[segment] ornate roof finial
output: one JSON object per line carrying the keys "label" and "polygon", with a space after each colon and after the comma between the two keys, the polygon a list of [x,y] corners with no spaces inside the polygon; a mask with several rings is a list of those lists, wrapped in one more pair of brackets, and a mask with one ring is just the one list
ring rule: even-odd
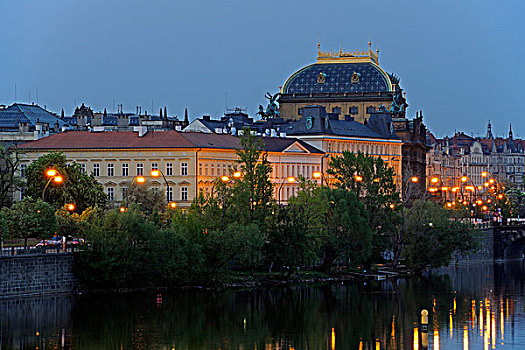
{"label": "ornate roof finial", "polygon": [[513,140],[511,139],[513,139],[513,135],[512,130],[511,123],[509,123],[509,139]]}
{"label": "ornate roof finial", "polygon": [[320,50],[320,43],[318,40],[317,45],[317,50],[319,56]]}

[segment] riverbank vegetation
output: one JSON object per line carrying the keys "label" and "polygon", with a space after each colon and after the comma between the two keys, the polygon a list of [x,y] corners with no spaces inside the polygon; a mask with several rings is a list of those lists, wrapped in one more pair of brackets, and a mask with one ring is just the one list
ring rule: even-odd
{"label": "riverbank vegetation", "polygon": [[[399,195],[393,170],[379,158],[347,152],[331,159],[322,183],[299,177],[299,190],[283,207],[273,199],[273,187],[270,181],[271,167],[258,139],[247,131],[241,139],[241,148],[237,151],[239,176],[216,180],[211,195],[198,195],[189,209],[171,208],[162,204],[164,195],[150,189],[138,189],[129,193],[126,209],[110,208],[96,179],[82,172],[77,164],[68,164],[61,153],[49,153],[28,167],[28,190],[34,197],[45,190],[46,180],[43,174],[48,167],[60,168],[68,183],[67,192],[58,186],[49,187],[44,200],[28,198],[10,208],[0,210],[0,231],[6,237],[15,237],[23,232],[26,237],[43,237],[54,231],[60,235],[85,237],[87,244],[76,260],[76,274],[86,285],[103,288],[192,285],[215,285],[226,282],[239,273],[252,279],[262,274],[287,279],[300,269],[329,275],[336,269],[346,271],[371,270],[375,264],[387,265],[394,269],[402,263],[411,271],[417,273],[429,268],[448,264],[455,253],[467,253],[477,248],[476,231],[467,223],[454,216],[454,212],[428,201]],[[73,210],[62,205],[71,199],[79,203]],[[36,227],[25,230],[19,226],[23,224]]]}

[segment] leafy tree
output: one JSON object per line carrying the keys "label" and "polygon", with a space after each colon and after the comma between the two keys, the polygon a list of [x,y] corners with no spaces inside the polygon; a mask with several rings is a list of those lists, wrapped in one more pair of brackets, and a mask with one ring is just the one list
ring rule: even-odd
{"label": "leafy tree", "polygon": [[451,216],[451,212],[432,202],[415,202],[413,213],[407,217],[406,224],[406,241],[404,246],[403,255],[406,263],[409,268],[416,272],[420,272],[427,268],[433,268],[448,265],[452,258],[453,254],[463,254],[471,252],[479,247],[478,232],[469,224],[459,219]]}
{"label": "leafy tree", "polygon": [[318,238],[324,227],[326,214],[328,209],[328,203],[322,195],[324,190],[316,185],[318,184],[299,177],[300,188],[296,196],[290,198],[287,206],[283,207],[275,206],[273,212],[270,228],[267,237],[269,243],[265,246],[266,256],[270,264],[270,273],[275,263],[277,267],[284,266],[289,266],[288,272],[291,273],[295,267],[306,264],[310,260],[314,260],[316,251],[317,243]]}
{"label": "leafy tree", "polygon": [[329,203],[325,218],[325,226],[320,236],[322,263],[322,269],[327,270],[338,260],[344,259],[349,265],[354,266],[361,264],[367,260],[370,256],[372,247],[372,231],[368,224],[368,215],[363,205],[353,192],[341,189],[330,189],[325,187],[322,194],[324,199]]}
{"label": "leafy tree", "polygon": [[128,192],[126,196],[126,200],[128,205],[135,205],[139,209],[147,216],[153,219],[153,215],[157,219],[159,212],[165,210],[167,205],[165,195],[160,191],[154,188],[149,188],[146,186],[132,186]]}
{"label": "leafy tree", "polygon": [[235,223],[228,225],[224,230],[204,231],[204,237],[205,241],[203,246],[206,257],[206,266],[210,277],[216,279],[222,277],[224,270],[231,266],[238,268],[248,268],[253,269],[260,260],[262,247],[264,243],[264,238],[256,224],[240,225]]}
{"label": "leafy tree", "polygon": [[2,210],[6,220],[9,234],[13,238],[24,238],[24,247],[27,247],[27,238],[47,238],[55,233],[57,227],[55,215],[53,207],[47,203],[39,199],[35,201],[30,197],[25,197],[22,201],[15,204],[10,208],[3,208]]}
{"label": "leafy tree", "polygon": [[378,157],[368,156],[360,152],[356,154],[346,151],[341,156],[331,157],[329,165],[328,173],[336,179],[335,186],[339,188],[355,192],[368,212],[369,224],[374,233],[373,240],[373,253],[370,257],[377,262],[381,257],[381,253],[392,248],[392,242],[398,231],[401,219],[399,212],[395,209],[401,207],[400,196],[395,181],[395,170]]}
{"label": "leafy tree", "polygon": [[0,207],[10,206],[13,200],[12,193],[14,190],[18,189],[23,185],[23,181],[17,174],[19,167],[19,154],[16,152],[10,152],[7,148],[0,146]]}
{"label": "leafy tree", "polygon": [[8,234],[8,229],[5,211],[0,209],[0,249],[4,248],[3,247],[3,241],[7,238]]}
{"label": "leafy tree", "polygon": [[51,203],[58,209],[68,202],[74,202],[76,206],[76,211],[82,211],[89,207],[93,207],[98,206],[104,208],[107,204],[107,198],[104,192],[104,188],[95,178],[92,174],[87,174],[81,171],[80,165],[74,162],[68,166],[65,155],[61,152],[51,152],[40,157],[27,167],[27,195],[37,198],[41,197],[44,189],[49,180],[46,174],[46,170],[51,168],[56,170],[63,178],[63,182],[59,184],[55,184],[52,180],[49,184],[45,192],[45,201]]}
{"label": "leafy tree", "polygon": [[266,219],[271,213],[271,207],[273,188],[270,178],[272,170],[271,166],[267,158],[267,153],[263,152],[264,146],[261,140],[251,133],[250,129],[245,129],[240,141],[241,148],[235,150],[239,158],[238,162],[243,175],[241,179],[237,180],[234,185],[233,192],[236,204],[234,208],[236,211],[235,216],[239,222],[248,223],[256,223],[262,226]]}

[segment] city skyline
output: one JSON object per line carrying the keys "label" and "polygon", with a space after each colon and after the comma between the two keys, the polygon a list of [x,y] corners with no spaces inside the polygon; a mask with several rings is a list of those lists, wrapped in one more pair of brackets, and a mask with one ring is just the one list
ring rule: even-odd
{"label": "city skyline", "polygon": [[[167,106],[169,114],[181,117],[187,107],[192,119],[207,114],[217,117],[228,107],[243,107],[254,117],[259,104],[265,105],[264,93],[276,93],[289,75],[304,65],[315,62],[316,46],[318,39],[323,49],[365,49],[370,38],[373,48],[379,47],[379,60],[382,68],[399,76],[410,106],[406,116],[412,117],[421,109],[430,130],[438,137],[452,135],[456,130],[483,136],[490,119],[497,137],[506,135],[511,122],[515,137],[523,137],[524,122],[519,119],[519,84],[525,76],[518,66],[524,47],[518,28],[518,14],[523,6],[516,1],[495,5],[471,2],[458,4],[451,2],[436,4],[407,3],[404,7],[387,2],[368,4],[341,4],[334,2],[323,6],[315,3],[292,2],[275,7],[275,3],[254,4],[232,1],[220,4],[153,2],[124,1],[82,3],[54,0],[45,4],[5,3],[0,5],[0,12],[5,13],[0,38],[7,50],[0,60],[2,83],[0,87],[0,105],[14,103],[16,83],[18,103],[36,102],[59,114],[62,107],[68,115],[83,102],[97,111],[116,109],[122,103],[125,111],[134,112],[137,105],[155,115],[161,107]],[[332,12],[330,5],[339,9]]]}

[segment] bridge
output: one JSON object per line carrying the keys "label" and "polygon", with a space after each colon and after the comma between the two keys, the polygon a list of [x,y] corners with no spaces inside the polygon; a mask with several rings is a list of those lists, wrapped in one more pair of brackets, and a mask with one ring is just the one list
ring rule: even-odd
{"label": "bridge", "polygon": [[486,252],[491,251],[494,261],[521,259],[525,258],[525,221],[515,220],[517,219],[509,219],[502,222],[487,222],[476,225],[476,228],[480,229],[484,234],[482,241],[482,251]]}

